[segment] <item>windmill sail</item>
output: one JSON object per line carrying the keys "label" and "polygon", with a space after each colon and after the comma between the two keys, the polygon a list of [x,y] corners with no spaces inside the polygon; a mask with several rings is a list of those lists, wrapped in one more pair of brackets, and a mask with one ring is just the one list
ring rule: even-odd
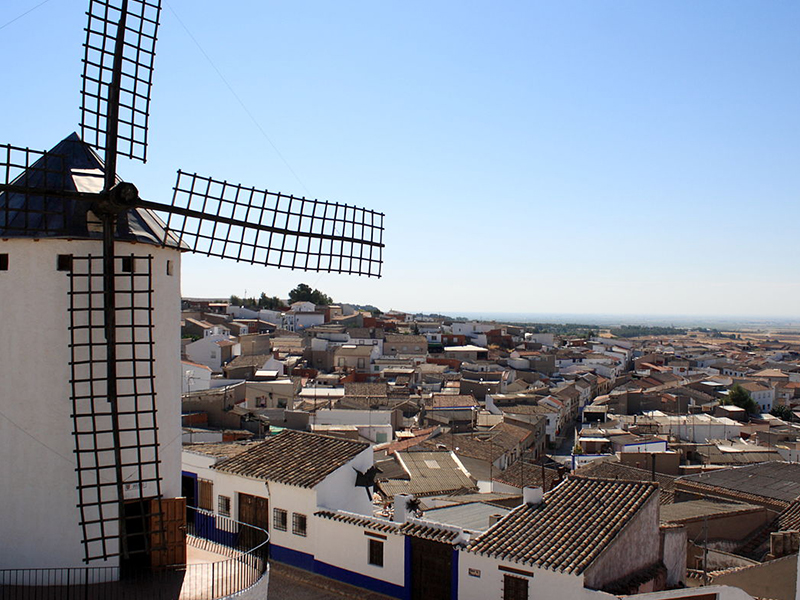
{"label": "windmill sail", "polygon": [[[72,408],[76,462],[78,501],[86,562],[125,554],[150,553],[154,532],[148,526],[149,520],[160,511],[161,485],[154,363],[152,255],[128,255],[115,257],[115,314],[116,332],[114,365],[117,389],[117,416],[113,415],[108,401],[107,342],[105,335],[106,308],[103,296],[103,269],[102,256],[72,256],[67,266],[70,284],[69,296]],[[126,514],[119,514],[122,506]]]}
{"label": "windmill sail", "polygon": [[200,254],[267,266],[302,270],[354,274],[381,277],[384,219],[383,213],[345,204],[310,199],[240,185],[179,171],[171,207],[145,202],[140,204],[161,213],[172,242],[178,241],[192,251]]}
{"label": "windmill sail", "polygon": [[[116,147],[111,150],[146,163],[151,89],[157,36],[161,7],[161,0],[90,0],[86,32],[81,111],[81,136],[85,141],[101,151],[107,150],[109,118],[118,120],[118,127],[112,128],[117,135]],[[123,47],[120,56],[119,103],[113,101],[111,90],[115,68],[115,52],[118,38]]]}

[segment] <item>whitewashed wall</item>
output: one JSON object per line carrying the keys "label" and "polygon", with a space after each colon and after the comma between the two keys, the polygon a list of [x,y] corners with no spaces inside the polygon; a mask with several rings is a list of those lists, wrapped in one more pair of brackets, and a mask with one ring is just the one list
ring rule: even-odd
{"label": "whitewashed wall", "polygon": [[[4,315],[2,337],[4,352],[0,365],[0,471],[0,498],[5,513],[0,523],[0,541],[14,540],[14,544],[0,543],[0,568],[84,567],[75,466],[71,397],[68,299],[69,275],[56,270],[57,254],[100,255],[102,245],[97,241],[11,239],[0,243],[0,251],[9,254],[9,271],[0,272],[0,303]],[[180,461],[181,439],[180,412],[180,255],[176,251],[143,244],[117,243],[118,254],[153,255],[155,369],[163,495],[168,497],[180,495]],[[166,276],[166,260],[173,260],[173,276]]]}
{"label": "whitewashed wall", "polygon": [[[315,518],[315,527],[318,532],[315,555],[317,560],[333,566],[400,586],[404,586],[405,566],[405,537],[401,535],[371,530],[324,518]],[[369,564],[368,546],[370,537],[364,533],[370,531],[386,536],[384,542],[384,565],[381,567]]]}

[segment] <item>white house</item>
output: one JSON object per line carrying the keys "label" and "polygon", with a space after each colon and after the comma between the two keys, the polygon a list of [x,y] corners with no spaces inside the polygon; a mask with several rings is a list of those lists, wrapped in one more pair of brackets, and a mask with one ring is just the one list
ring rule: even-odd
{"label": "white house", "polygon": [[236,340],[225,334],[208,336],[190,343],[183,348],[188,361],[208,366],[214,372],[222,372],[222,366],[234,357],[239,355],[240,351],[240,347]]}
{"label": "white house", "polygon": [[371,495],[366,488],[357,486],[357,472],[366,473],[373,464],[373,453],[369,444],[300,431],[286,430],[259,443],[240,446],[241,452],[227,458],[229,443],[223,451],[215,444],[186,446],[183,452],[183,481],[188,503],[266,529],[270,534],[270,558],[313,571],[318,541],[314,515],[316,511],[344,509],[369,516],[372,511]]}
{"label": "white house", "polygon": [[[673,530],[663,533],[659,529],[658,485],[654,483],[592,479],[573,476],[546,494],[539,488],[524,488],[524,503],[500,519],[493,527],[470,542],[458,555],[459,598],[466,600],[492,598],[607,598],[606,591],[615,595],[659,590],[685,582],[685,530]],[[683,543],[660,542],[663,535]]]}
{"label": "white house", "polygon": [[211,387],[211,376],[212,372],[211,368],[205,365],[185,360],[181,360],[182,375],[181,384],[181,393],[184,394],[190,392],[208,389]]}

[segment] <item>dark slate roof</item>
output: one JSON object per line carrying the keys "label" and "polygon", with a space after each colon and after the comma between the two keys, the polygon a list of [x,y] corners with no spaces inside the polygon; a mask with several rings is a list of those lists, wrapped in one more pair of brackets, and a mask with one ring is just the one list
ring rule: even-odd
{"label": "dark slate roof", "polygon": [[238,455],[217,463],[213,468],[222,472],[302,487],[311,488],[323,481],[327,476],[368,448],[369,444],[322,435],[291,430],[286,430],[274,436]]}
{"label": "dark slate roof", "polygon": [[728,468],[684,476],[678,480],[682,482],[699,484],[704,487],[709,486],[751,495],[764,497],[785,502],[791,502],[800,497],[800,464],[776,461],[744,466]]}
{"label": "dark slate roof", "polygon": [[[12,193],[0,193],[0,237],[42,237],[94,239],[103,237],[100,232],[90,231],[87,219],[90,203],[77,200]],[[74,132],[50,150],[48,158],[42,157],[11,183],[35,189],[47,188],[76,192],[97,192],[102,190],[105,170],[103,160]],[[172,235],[165,233],[165,225],[155,213],[146,209],[135,209],[119,215],[116,238],[121,240],[142,242],[159,245],[166,240],[166,245],[172,247],[182,247]]]}
{"label": "dark slate roof", "polygon": [[523,505],[513,510],[490,529],[476,538],[470,546],[470,551],[503,559],[573,574],[581,574],[657,492],[658,486],[654,483],[593,479],[574,476],[546,494],[540,505]]}

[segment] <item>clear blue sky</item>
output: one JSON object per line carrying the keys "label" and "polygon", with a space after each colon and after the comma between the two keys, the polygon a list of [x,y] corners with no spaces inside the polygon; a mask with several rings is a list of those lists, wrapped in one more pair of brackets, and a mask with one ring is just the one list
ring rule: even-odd
{"label": "clear blue sky", "polygon": [[[168,201],[177,168],[257,186],[364,206],[385,212],[387,231],[383,279],[285,272],[189,256],[184,259],[183,293],[191,296],[267,293],[282,296],[302,280],[337,299],[404,310],[800,316],[800,3],[793,1],[742,1],[428,2],[293,2],[168,0],[162,14],[151,116],[151,143],[147,165],[123,160],[119,172],[149,199]],[[6,84],[0,98],[1,141],[45,149],[77,129],[85,0],[51,0],[0,30],[0,60]],[[0,3],[0,27],[42,1],[16,0]],[[264,136],[193,41],[194,37],[270,139]]]}

